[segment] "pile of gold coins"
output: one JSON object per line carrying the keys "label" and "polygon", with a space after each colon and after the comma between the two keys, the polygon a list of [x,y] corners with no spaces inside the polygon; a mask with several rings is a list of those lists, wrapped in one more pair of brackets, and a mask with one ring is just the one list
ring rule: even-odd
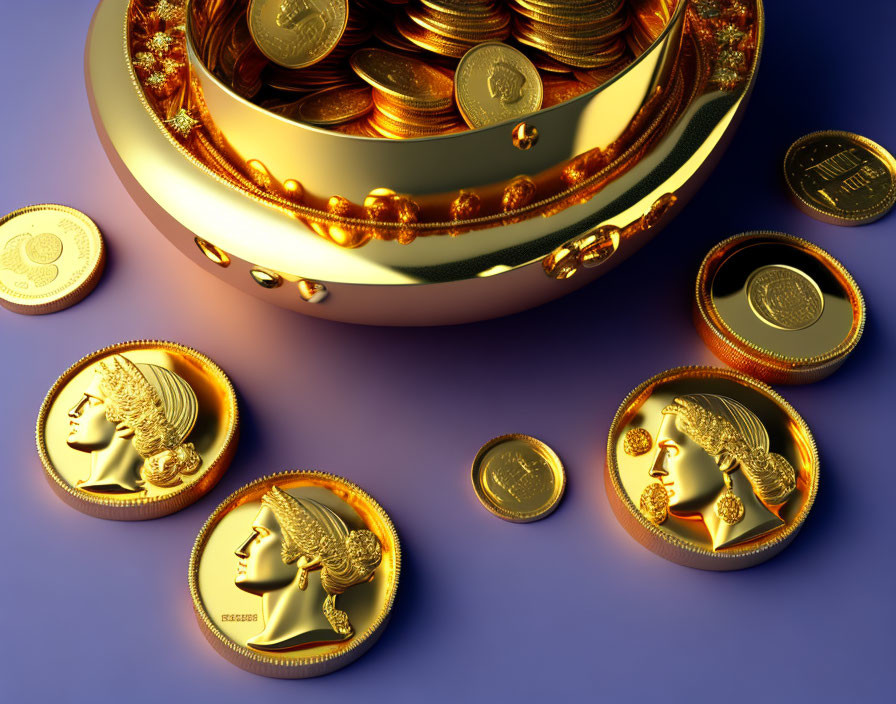
{"label": "pile of gold coins", "polygon": [[[239,95],[289,119],[358,136],[408,138],[441,135],[525,116],[591,91],[628,65],[650,43],[650,31],[633,21],[628,0],[349,0],[327,0],[310,9],[305,0],[235,0],[212,9],[207,25],[199,30],[198,53],[211,71]],[[481,53],[473,71],[457,72],[467,55],[488,44],[488,62]]]}

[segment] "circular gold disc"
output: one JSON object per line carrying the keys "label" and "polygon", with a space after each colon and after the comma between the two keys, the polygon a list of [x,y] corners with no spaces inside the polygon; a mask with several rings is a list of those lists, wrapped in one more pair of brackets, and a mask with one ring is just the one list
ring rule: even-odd
{"label": "circular gold disc", "polygon": [[105,519],[140,520],[163,516],[184,508],[209,491],[223,475],[235,451],[238,434],[237,398],[229,379],[217,365],[196,350],[171,342],[135,341],[111,345],[81,359],[62,374],[46,396],[39,413],[36,432],[38,452],[51,486],[64,501],[82,512]]}
{"label": "circular gold disc", "polygon": [[313,93],[297,101],[294,106],[285,116],[312,124],[325,126],[350,122],[359,118],[369,112],[373,105],[370,86],[337,86]]}
{"label": "circular gold disc", "polygon": [[809,215],[817,219],[839,225],[858,225],[872,222],[887,213],[896,202],[896,160],[887,150],[869,139],[845,131],[821,131],[804,136],[791,145],[784,158],[784,175],[787,186],[798,207]]}
{"label": "circular gold disc", "polygon": [[271,677],[298,678],[321,675],[343,667],[371,648],[389,619],[398,584],[401,554],[397,533],[386,511],[362,489],[341,477],[314,471],[293,471],[267,476],[239,489],[218,506],[199,533],[190,558],[189,586],[200,629],[216,651],[230,662],[250,672]]}
{"label": "circular gold disc", "polygon": [[702,338],[718,357],[731,366],[770,383],[805,383],[817,380],[833,372],[855,348],[862,334],[865,316],[864,300],[857,284],[843,266],[828,253],[806,240],[775,232],[758,231],[740,234],[725,240],[712,248],[705,258],[698,273],[695,303],[695,321]]}
{"label": "circular gold disc", "polygon": [[275,63],[286,68],[295,69],[309,66],[323,59],[336,47],[346,28],[349,13],[347,0],[319,0],[313,3],[303,0],[251,0],[248,7],[248,26],[254,42],[265,56]]}
{"label": "circular gold disc", "polygon": [[[800,529],[816,497],[819,473],[819,461],[813,437],[799,414],[770,387],[736,371],[706,367],[683,367],[666,371],[642,383],[625,398],[611,425],[608,441],[605,485],[609,501],[618,520],[637,541],[666,559],[691,567],[714,570],[728,570],[748,567],[769,559],[785,547]],[[634,457],[623,450],[628,432],[641,427],[655,439],[651,451]]]}
{"label": "circular gold disc", "polygon": [[0,304],[16,312],[28,314],[41,314],[55,312],[75,304],[91,292],[100,279],[105,261],[105,250],[103,240],[94,222],[81,212],[65,206],[48,204],[27,207],[13,212],[0,219]]}
{"label": "circular gold disc", "polygon": [[470,127],[476,128],[512,119],[520,119],[541,109],[543,97],[543,85],[538,71],[529,59],[518,50],[499,42],[483,42],[468,50],[459,62],[454,79],[457,104],[464,119]]}
{"label": "circular gold disc", "polygon": [[555,510],[565,490],[565,472],[561,461],[554,451],[544,443],[530,436],[518,434],[510,434],[493,439],[484,445],[477,454],[472,464],[472,482],[476,494],[483,506],[502,519],[514,522],[531,522],[545,517]]}
{"label": "circular gold disc", "polygon": [[453,83],[451,78],[445,73],[422,61],[376,48],[365,48],[357,51],[352,55],[350,62],[352,68],[359,77],[370,85],[406,105],[433,110],[449,108],[453,101]]}

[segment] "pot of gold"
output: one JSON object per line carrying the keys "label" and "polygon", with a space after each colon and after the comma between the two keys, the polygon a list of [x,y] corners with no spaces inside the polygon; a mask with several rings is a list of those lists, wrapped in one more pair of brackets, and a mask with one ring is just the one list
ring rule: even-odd
{"label": "pot of gold", "polygon": [[595,279],[647,242],[694,193],[716,162],[739,120],[754,80],[765,25],[760,0],[407,0],[101,0],[88,39],[86,67],[92,111],[106,150],[131,194],[169,240],[208,271],[263,299],[317,317],[372,324],[415,325],[458,323],[509,314],[557,298]]}

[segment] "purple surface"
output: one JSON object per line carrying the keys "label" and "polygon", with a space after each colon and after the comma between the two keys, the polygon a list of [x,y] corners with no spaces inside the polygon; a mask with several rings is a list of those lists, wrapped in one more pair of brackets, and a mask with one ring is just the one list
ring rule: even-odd
{"label": "purple surface", "polygon": [[[886,699],[893,664],[896,580],[893,545],[893,351],[896,347],[896,214],[862,228],[839,228],[814,221],[791,206],[779,181],[780,159],[791,140],[816,129],[851,129],[896,150],[891,45],[896,9],[894,3],[769,2],[767,39],[758,83],[739,134],[705,188],[657,240],[623,266],[577,294],[524,314],[481,324],[435,329],[388,329],[356,327],[303,318],[238,293],[178,255],[132,203],[107,162],[88,112],[81,57],[93,0],[5,3],[0,32],[0,151],[3,166],[0,211],[46,201],[82,208],[100,224],[109,248],[108,270],[94,294],[70,310],[31,318],[0,310],[3,463],[1,528],[7,550],[2,579],[3,639],[0,671],[6,700],[186,701],[361,700],[419,701],[571,699],[712,701]],[[736,573],[708,573],[676,566],[639,547],[613,518],[602,487],[606,432],[617,405],[636,384],[667,367],[715,361],[690,325],[689,296],[698,263],[710,245],[736,232],[760,228],[786,231],[815,241],[847,265],[864,291],[869,311],[866,333],[854,355],[833,377],[811,386],[780,389],[813,428],[823,463],[819,497],[800,535],[783,554],[762,566]],[[189,551],[203,520],[228,493],[259,475],[289,468],[318,468],[343,475],[367,488],[391,514],[403,539],[403,573],[391,623],[378,644],[358,662],[324,679],[273,681],[237,670],[211,650],[194,622],[185,578]],[[137,524],[101,521],[71,510],[49,491],[34,448],[34,420],[46,390],[70,363],[103,345],[139,337],[176,340],[210,354],[231,376],[240,396],[244,434],[235,460],[222,482],[204,499],[173,517]],[[556,514],[526,526],[501,522],[479,506],[469,483],[469,463],[482,442],[505,432],[530,432],[553,446],[566,463],[570,486]]]}

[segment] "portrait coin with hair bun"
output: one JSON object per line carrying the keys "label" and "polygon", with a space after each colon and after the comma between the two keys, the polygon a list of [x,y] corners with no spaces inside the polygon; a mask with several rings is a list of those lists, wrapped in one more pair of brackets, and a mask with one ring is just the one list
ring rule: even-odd
{"label": "portrait coin with hair bun", "polygon": [[36,432],[38,452],[51,487],[66,503],[87,514],[106,519],[139,520],[159,517],[182,509],[209,491],[220,479],[234,455],[238,436],[238,412],[235,391],[226,374],[205,355],[177,343],[154,341],[132,341],[106,347],[79,360],[58,378],[39,409]]}
{"label": "portrait coin with hair bun", "polygon": [[[737,371],[706,367],[682,367],[667,371],[642,383],[623,401],[612,423],[608,439],[605,486],[612,509],[624,528],[641,544],[665,558],[687,566],[713,571],[747,568],[771,558],[788,545],[802,525],[814,501],[818,487],[819,463],[815,442],[805,422],[793,408],[769,386]],[[641,453],[625,451],[634,431],[650,439],[650,447]]]}
{"label": "portrait coin with hair bun", "polygon": [[235,491],[213,512],[196,539],[189,563],[189,586],[199,627],[213,648],[229,662],[255,674],[280,678],[304,678],[326,674],[347,665],[369,649],[388,622],[398,583],[401,556],[397,533],[386,511],[362,489],[342,477],[314,471],[290,471],[261,478]]}
{"label": "portrait coin with hair bun", "polygon": [[27,207],[15,211],[0,219],[0,305],[18,313],[29,314],[44,314],[59,311],[80,301],[92,291],[101,277],[105,262],[105,249],[102,237],[95,223],[83,213],[65,206],[48,204]]}
{"label": "portrait coin with hair bun", "polygon": [[463,118],[472,129],[512,119],[520,119],[539,110],[543,99],[543,85],[538,70],[526,56],[516,49],[500,42],[482,42],[465,53],[459,63],[454,76],[456,101]]}

